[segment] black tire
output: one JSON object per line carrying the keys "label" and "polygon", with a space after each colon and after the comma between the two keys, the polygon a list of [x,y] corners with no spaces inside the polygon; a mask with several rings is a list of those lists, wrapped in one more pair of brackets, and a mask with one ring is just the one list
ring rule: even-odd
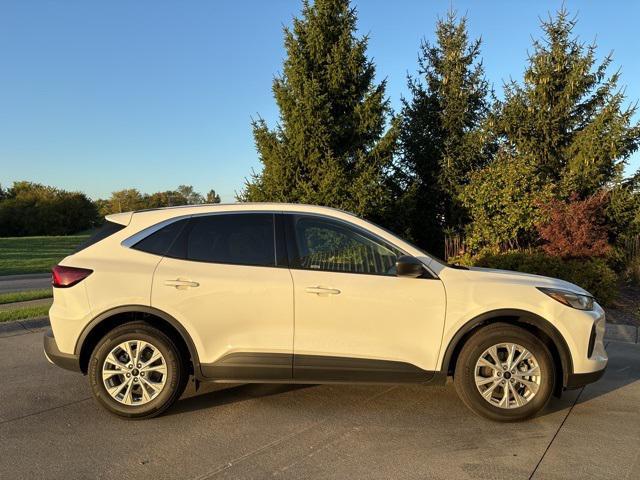
{"label": "black tire", "polygon": [[[93,394],[97,401],[111,413],[130,419],[138,419],[149,418],[159,415],[172,405],[184,392],[189,376],[186,366],[188,359],[181,358],[180,352],[173,341],[161,331],[144,322],[132,322],[117,327],[106,334],[95,347],[89,362],[88,374]],[[115,399],[108,392],[102,378],[102,368],[105,360],[111,351],[126,340],[143,340],[150,343],[159,350],[165,360],[166,366],[166,378],[164,386],[160,392],[148,402],[141,405],[126,405]]]}
{"label": "black tire", "polygon": [[[495,421],[508,422],[521,421],[532,417],[545,407],[549,401],[553,391],[556,377],[554,364],[552,356],[547,346],[531,333],[524,329],[513,325],[502,323],[495,323],[481,329],[468,339],[464,345],[457,360],[454,375],[454,385],[459,396],[466,405],[477,414]],[[475,367],[481,355],[489,348],[500,343],[513,343],[523,347],[531,352],[537,361],[540,371],[540,384],[536,393],[525,405],[519,407],[507,408],[496,406],[484,398],[476,385],[475,376]]]}

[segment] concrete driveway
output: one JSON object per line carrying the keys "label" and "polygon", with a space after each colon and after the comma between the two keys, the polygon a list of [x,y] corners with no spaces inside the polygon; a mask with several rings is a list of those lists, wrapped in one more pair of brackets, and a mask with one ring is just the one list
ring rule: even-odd
{"label": "concrete driveway", "polygon": [[213,391],[220,386],[209,386],[194,395],[191,390],[165,416],[147,421],[126,421],[112,416],[93,403],[86,377],[61,370],[47,363],[42,354],[41,332],[24,330],[5,332],[0,342],[0,478],[170,478],[193,479],[222,478],[424,479],[429,478],[482,479],[640,478],[640,345],[609,342],[608,349],[612,361],[603,380],[582,390],[567,392],[561,400],[554,399],[547,410],[534,420],[519,424],[497,424],[474,416],[460,403],[452,387],[322,385],[318,386],[244,385]]}

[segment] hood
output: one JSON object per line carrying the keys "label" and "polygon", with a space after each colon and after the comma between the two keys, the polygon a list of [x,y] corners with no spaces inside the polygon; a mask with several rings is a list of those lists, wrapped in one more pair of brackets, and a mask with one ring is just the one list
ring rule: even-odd
{"label": "hood", "polygon": [[497,284],[504,283],[526,285],[530,285],[536,287],[545,287],[562,289],[574,292],[575,293],[592,296],[589,292],[578,286],[569,282],[555,278],[513,271],[475,267],[469,267],[469,270],[459,270],[467,275],[470,280],[476,278],[485,281],[495,282]]}

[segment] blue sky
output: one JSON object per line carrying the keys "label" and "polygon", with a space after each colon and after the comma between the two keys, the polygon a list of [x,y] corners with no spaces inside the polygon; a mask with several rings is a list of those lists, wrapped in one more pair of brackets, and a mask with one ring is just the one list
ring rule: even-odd
{"label": "blue sky", "polygon": [[[133,187],[149,193],[191,183],[200,192],[215,188],[225,201],[231,201],[252,168],[260,169],[250,127],[250,118],[260,115],[273,125],[279,116],[271,92],[272,77],[280,71],[284,52],[281,29],[299,12],[301,2],[288,0],[215,2],[141,1],[57,1],[3,0],[0,4],[0,182],[4,187],[16,180],[26,179],[73,190],[83,190],[93,198],[106,197],[114,190]],[[503,79],[521,78],[532,36],[539,36],[539,17],[559,8],[561,1],[406,1],[362,0],[353,2],[359,13],[359,32],[371,34],[368,53],[376,62],[378,79],[388,79],[387,93],[396,110],[406,89],[406,74],[414,72],[420,39],[432,39],[436,18],[445,14],[450,5],[468,17],[471,36],[483,36],[482,50],[487,77],[499,93]],[[569,10],[580,15],[576,33],[587,42],[597,39],[600,57],[614,50],[614,68],[622,67],[622,80],[630,102],[640,99],[640,72],[638,23],[640,1],[564,1]],[[634,154],[628,171],[640,168],[640,154]]]}

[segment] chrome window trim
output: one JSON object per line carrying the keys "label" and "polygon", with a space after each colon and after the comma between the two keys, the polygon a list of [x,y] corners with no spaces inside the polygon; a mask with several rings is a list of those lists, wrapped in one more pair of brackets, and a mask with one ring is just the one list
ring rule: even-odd
{"label": "chrome window trim", "polygon": [[212,212],[199,213],[186,215],[182,215],[166,219],[158,223],[145,228],[120,242],[123,247],[130,248],[150,235],[167,226],[178,221],[191,218],[217,215],[244,214],[277,214],[282,212],[271,210],[254,210],[248,211],[234,211]]}
{"label": "chrome window trim", "polygon": [[121,246],[128,248],[132,247],[139,242],[161,229],[168,225],[172,224],[181,220],[190,218],[192,215],[182,215],[184,216],[173,217],[160,222],[151,226],[147,227],[140,231],[125,239],[121,242]]}
{"label": "chrome window trim", "polygon": [[[229,210],[218,212],[207,212],[182,215],[170,218],[148,227],[125,239],[121,243],[122,247],[130,248],[145,238],[168,225],[184,219],[207,216],[237,214],[254,214],[261,213],[291,215],[298,215],[313,216],[341,223],[351,228],[362,231],[385,243],[391,244],[395,248],[407,255],[420,259],[401,248],[394,242],[388,240],[375,233],[370,230],[340,218],[320,213],[294,210],[286,210],[267,209],[263,210]],[[422,263],[426,270],[432,275],[433,279],[439,279],[438,275],[426,264],[421,260]],[[388,231],[388,235],[394,238],[399,238],[394,234]],[[346,213],[340,210],[334,209],[340,212]],[[274,224],[274,233],[275,231],[275,222]]]}

